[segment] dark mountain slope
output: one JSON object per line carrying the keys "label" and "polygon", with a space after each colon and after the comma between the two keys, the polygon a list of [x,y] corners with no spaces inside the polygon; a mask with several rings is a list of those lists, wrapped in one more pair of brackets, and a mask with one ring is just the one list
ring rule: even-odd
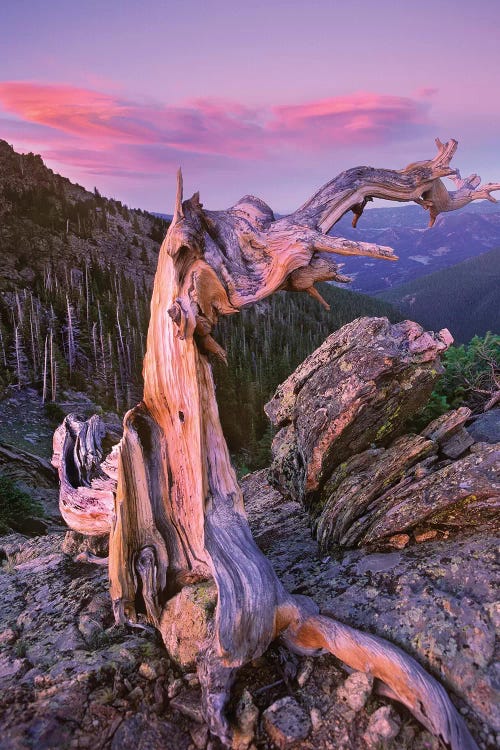
{"label": "dark mountain slope", "polygon": [[399,256],[399,262],[391,264],[378,263],[366,258],[349,258],[344,271],[353,277],[353,289],[366,293],[374,294],[457,264],[500,245],[500,208],[496,205],[485,201],[458,211],[440,215],[432,228],[427,228],[428,214],[417,206],[406,206],[402,208],[385,208],[366,210],[360,220],[356,230],[351,227],[351,216],[346,216],[332,229],[331,234],[391,246]]}
{"label": "dark mountain slope", "polygon": [[138,280],[153,276],[160,243],[169,223],[144,211],[130,209],[119,201],[102,197],[96,188],[92,193],[48,169],[38,155],[17,153],[4,141],[0,140],[0,246],[2,257],[0,269],[0,290],[32,282],[36,271],[46,273],[49,269],[70,271],[72,265],[80,266],[96,258],[102,266],[113,266]]}
{"label": "dark mountain slope", "polygon": [[489,330],[495,333],[500,332],[500,247],[443,270],[394,288],[379,295],[379,298],[396,305],[404,317],[409,317],[418,321],[425,327],[435,330],[445,327],[449,328],[458,343],[468,342],[474,335],[482,336]]}
{"label": "dark mountain slope", "polygon": [[57,400],[68,385],[87,391],[100,401],[122,409],[139,395],[145,331],[149,315],[149,293],[161,241],[168,225],[165,221],[140,210],[132,210],[118,201],[103,198],[96,188],[93,194],[48,169],[38,155],[17,153],[4,141],[0,141],[0,384],[0,389],[28,385],[38,387],[48,400]]}

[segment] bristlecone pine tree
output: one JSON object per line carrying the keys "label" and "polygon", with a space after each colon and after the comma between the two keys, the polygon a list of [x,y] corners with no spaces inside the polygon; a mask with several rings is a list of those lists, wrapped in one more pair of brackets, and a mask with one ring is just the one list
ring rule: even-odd
{"label": "bristlecone pine tree", "polygon": [[[386,693],[403,703],[421,723],[455,750],[477,747],[442,686],[404,652],[380,638],[358,631],[321,614],[310,598],[288,594],[253,540],[248,525],[240,491],[220,425],[208,354],[225,360],[225,352],[210,334],[220,315],[228,315],[279,290],[301,290],[324,302],[313,284],[320,280],[345,281],[331,255],[363,255],[391,261],[398,260],[390,248],[331,236],[327,234],[344,213],[352,210],[354,226],[371,198],[416,202],[429,211],[431,226],[439,213],[455,209],[500,189],[500,184],[480,185],[476,174],[464,180],[449,164],[458,142],[437,142],[438,152],[433,159],[414,163],[398,171],[359,166],[344,172],[318,190],[313,197],[291,215],[278,219],[262,200],[248,195],[227,211],[205,211],[197,194],[184,202],[179,171],[174,218],[162,244],[151,303],[151,313],[144,366],[144,399],[125,415],[123,440],[104,461],[102,448],[103,428],[97,416],[83,424],[70,416],[59,429],[56,457],[61,479],[61,511],[70,526],[80,532],[97,535],[110,530],[109,575],[113,608],[118,621],[134,621],[140,612],[161,631],[167,644],[172,626],[182,631],[169,614],[174,596],[180,603],[186,587],[216,585],[216,613],[195,645],[199,652],[197,666],[202,688],[203,711],[210,728],[227,746],[238,744],[238,730],[227,720],[225,709],[236,668],[262,654],[276,637],[296,653],[314,655],[326,649],[355,670],[369,671],[387,685]],[[454,180],[458,190],[449,193],[440,178],[447,176]]]}

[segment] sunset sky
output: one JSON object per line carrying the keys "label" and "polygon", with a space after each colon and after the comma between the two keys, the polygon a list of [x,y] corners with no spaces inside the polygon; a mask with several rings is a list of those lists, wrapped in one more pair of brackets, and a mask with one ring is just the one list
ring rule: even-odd
{"label": "sunset sky", "polygon": [[477,171],[486,182],[500,180],[500,6],[497,0],[421,0],[412,4],[396,0],[277,0],[177,0],[108,1],[104,0],[2,0],[0,34],[0,135],[18,150],[39,152],[51,168],[92,189],[136,207],[171,213],[176,167],[183,167],[186,195],[199,189],[206,208],[226,208],[247,192],[263,197],[277,212],[291,211],[323,183],[348,167],[364,164],[397,168],[434,155],[434,137],[458,139],[460,144],[455,161],[463,175]]}

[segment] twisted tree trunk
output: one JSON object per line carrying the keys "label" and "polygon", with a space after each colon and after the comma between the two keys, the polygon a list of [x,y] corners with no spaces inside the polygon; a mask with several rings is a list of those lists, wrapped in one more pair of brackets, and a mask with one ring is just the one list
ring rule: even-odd
{"label": "twisted tree trunk", "polygon": [[[144,395],[141,403],[125,415],[123,437],[119,446],[116,494],[113,511],[104,487],[113,488],[113,470],[99,476],[99,432],[91,429],[78,454],[74,435],[61,454],[71,457],[71,472],[63,459],[58,462],[63,488],[61,496],[68,523],[78,516],[78,531],[87,523],[88,533],[102,533],[102,526],[110,526],[110,589],[117,620],[135,620],[140,611],[161,631],[167,643],[172,624],[170,603],[188,586],[215,580],[218,595],[215,616],[199,643],[198,670],[202,686],[205,716],[213,733],[229,746],[236,738],[224,712],[235,668],[263,653],[277,636],[295,652],[313,654],[329,650],[353,668],[368,671],[385,682],[394,697],[406,705],[423,724],[455,749],[477,747],[442,687],[411,658],[382,639],[356,631],[320,614],[311,600],[287,593],[251,537],[240,491],[220,425],[208,353],[225,359],[225,353],[210,335],[220,314],[230,314],[281,289],[304,290],[321,300],[313,282],[328,279],[344,280],[330,255],[364,255],[389,260],[397,260],[390,248],[332,237],[326,234],[345,212],[352,210],[355,224],[371,197],[420,202],[434,214],[451,206],[444,199],[440,177],[457,174],[448,164],[458,144],[437,142],[439,152],[434,159],[413,164],[400,171],[356,167],[336,177],[292,215],[276,220],[268,205],[249,195],[227,211],[204,211],[197,194],[183,203],[180,172],[174,217],[162,246],[154,285],[144,370]],[[476,193],[468,183],[468,200],[487,195],[500,185],[487,186]],[[85,494],[93,512],[85,514]],[[85,471],[74,470],[83,463]]]}

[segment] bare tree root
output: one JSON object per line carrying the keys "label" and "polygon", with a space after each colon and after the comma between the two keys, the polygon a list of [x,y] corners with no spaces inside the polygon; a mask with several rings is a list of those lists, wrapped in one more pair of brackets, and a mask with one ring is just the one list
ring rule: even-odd
{"label": "bare tree root", "polygon": [[417,661],[400,649],[382,638],[360,631],[321,614],[311,616],[306,614],[305,619],[298,625],[292,625],[282,634],[281,639],[295,653],[314,655],[320,650],[326,650],[355,670],[369,673],[380,680],[389,689],[385,694],[404,704],[418,721],[432,733],[454,750],[477,750],[477,746],[462,718],[453,705],[442,685],[422,668]]}

